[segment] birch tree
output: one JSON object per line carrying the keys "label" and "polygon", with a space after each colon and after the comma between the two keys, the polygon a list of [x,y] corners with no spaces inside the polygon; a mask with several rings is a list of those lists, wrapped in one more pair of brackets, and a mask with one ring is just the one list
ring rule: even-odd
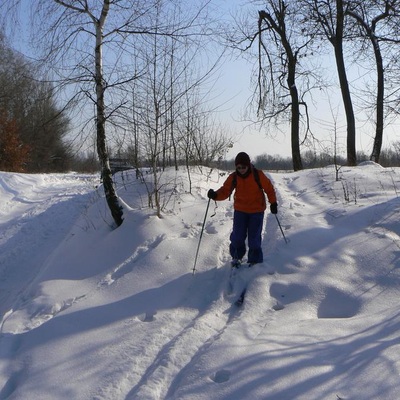
{"label": "birch tree", "polygon": [[[205,26],[199,21],[209,1],[205,0],[200,2],[177,15],[172,27],[162,20],[153,18],[155,10],[162,8],[165,12],[172,11],[174,3],[180,3],[180,0],[165,1],[157,0],[43,0],[39,2],[25,2],[32,8],[33,38],[38,41],[44,51],[41,60],[47,63],[52,78],[57,81],[59,90],[71,104],[78,105],[79,119],[90,119],[94,108],[97,152],[101,165],[101,171],[106,199],[114,221],[118,227],[123,221],[123,211],[112,179],[109,161],[110,131],[113,126],[116,132],[121,124],[126,124],[132,114],[130,107],[132,103],[131,92],[126,89],[137,76],[131,71],[132,57],[138,45],[136,38],[169,36],[177,39],[197,34],[198,26]],[[0,5],[9,11],[18,4],[23,4],[24,0],[17,0]],[[84,101],[92,107],[85,106]]]}

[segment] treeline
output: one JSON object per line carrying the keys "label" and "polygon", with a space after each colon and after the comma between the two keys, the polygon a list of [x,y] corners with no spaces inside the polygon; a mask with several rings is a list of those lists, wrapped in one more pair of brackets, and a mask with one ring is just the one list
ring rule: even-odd
{"label": "treeline", "polygon": [[[307,151],[302,154],[302,158],[305,169],[322,168],[331,165],[343,166],[347,164],[346,158],[342,156],[334,156],[328,153],[318,153],[310,151]],[[255,157],[252,161],[255,166],[259,169],[273,171],[292,171],[293,169],[292,157],[283,157],[279,155],[273,155],[263,154]],[[380,164],[384,167],[400,167],[400,142],[393,144],[393,148],[382,150],[381,155]],[[211,165],[226,170],[235,170],[234,159],[230,159]],[[357,156],[358,163],[371,160],[368,153],[358,151]]]}
{"label": "treeline", "polygon": [[59,172],[67,170],[73,157],[63,139],[69,128],[69,121],[64,111],[58,107],[52,85],[43,80],[39,81],[37,76],[42,76],[33,63],[29,62],[23,57],[8,46],[3,37],[0,33],[0,169],[4,171],[25,172]]}
{"label": "treeline", "polygon": [[[303,165],[305,169],[320,168],[332,165],[342,166],[347,165],[347,159],[342,156],[334,156],[328,153],[315,153],[311,151],[307,151],[302,154]],[[270,155],[264,154],[256,157],[254,163],[260,169],[276,171],[283,170],[287,171],[293,169],[292,157],[282,157],[278,155]],[[396,143],[391,149],[385,149],[381,151],[380,164],[384,167],[400,167],[400,143]],[[370,156],[364,152],[357,152],[357,157],[358,163],[370,160]]]}

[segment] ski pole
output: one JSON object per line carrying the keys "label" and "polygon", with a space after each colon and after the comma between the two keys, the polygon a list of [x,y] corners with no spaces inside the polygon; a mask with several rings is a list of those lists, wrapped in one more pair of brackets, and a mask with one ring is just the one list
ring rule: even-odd
{"label": "ski pole", "polygon": [[277,216],[277,214],[275,214],[276,219],[279,226],[280,230],[282,234],[286,244],[288,243],[288,240],[286,238],[281,225],[279,220]]}
{"label": "ski pole", "polygon": [[207,204],[207,206],[206,210],[202,227],[200,236],[196,253],[193,270],[193,276],[194,274],[196,269],[196,265],[199,251],[201,241],[203,233],[206,220],[209,207],[211,198],[210,200],[210,197]]}

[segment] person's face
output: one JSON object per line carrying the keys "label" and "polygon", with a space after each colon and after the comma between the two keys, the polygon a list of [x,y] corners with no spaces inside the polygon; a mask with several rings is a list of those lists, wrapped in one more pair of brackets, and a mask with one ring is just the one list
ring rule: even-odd
{"label": "person's face", "polygon": [[248,166],[239,164],[236,167],[237,171],[242,174],[246,173],[248,168]]}

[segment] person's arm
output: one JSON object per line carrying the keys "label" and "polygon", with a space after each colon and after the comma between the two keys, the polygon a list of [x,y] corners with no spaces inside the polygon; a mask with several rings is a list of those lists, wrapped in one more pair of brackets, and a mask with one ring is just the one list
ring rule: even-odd
{"label": "person's arm", "polygon": [[277,203],[276,193],[273,185],[269,178],[265,175],[263,171],[259,171],[260,175],[260,179],[262,187],[267,196],[268,200],[270,204]]}
{"label": "person's arm", "polygon": [[231,173],[220,188],[216,191],[212,189],[209,190],[207,194],[208,198],[209,198],[216,201],[221,201],[225,200],[230,196],[232,189],[232,185],[233,181],[234,173]]}

